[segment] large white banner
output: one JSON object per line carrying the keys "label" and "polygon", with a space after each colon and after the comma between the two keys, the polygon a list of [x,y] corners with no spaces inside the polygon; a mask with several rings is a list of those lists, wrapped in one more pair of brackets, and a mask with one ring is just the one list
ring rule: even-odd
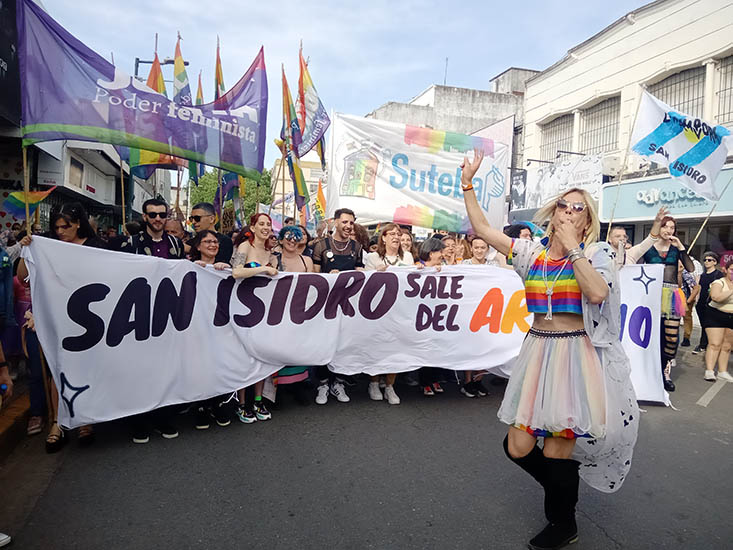
{"label": "large white banner", "polygon": [[441,271],[406,269],[383,272],[346,272],[339,274],[287,274],[236,281],[228,273],[206,269],[189,262],[122,254],[37,237],[24,251],[29,265],[37,332],[60,393],[59,422],[68,427],[110,420],[170,404],[195,401],[222,394],[253,384],[287,365],[330,365],[333,370],[347,374],[400,372],[427,366],[475,370],[500,366],[514,357],[529,326],[521,279],[510,270],[480,266],[455,266]]}
{"label": "large white banner", "polygon": [[668,403],[668,396],[664,390],[661,369],[660,346],[661,324],[661,298],[664,265],[631,265],[623,267],[620,271],[619,281],[621,292],[621,340],[631,365],[631,378],[638,400]]}
{"label": "large white banner", "polygon": [[362,221],[387,221],[465,233],[471,228],[465,210],[460,182],[460,166],[465,155],[473,159],[473,149],[481,149],[486,154],[481,168],[474,178],[473,185],[480,204],[491,224],[496,227],[503,227],[505,198],[508,188],[506,176],[509,159],[509,147],[491,139],[347,115],[336,114],[331,129],[331,158],[327,191],[328,216],[341,207],[351,208]]}
{"label": "large white banner", "polygon": [[[526,309],[523,285],[513,270],[467,265],[445,267],[439,272],[406,268],[377,272],[350,271],[337,274],[286,274],[235,281],[228,272],[199,267],[194,263],[123,254],[36,237],[23,252],[30,269],[34,314],[38,335],[60,393],[59,422],[68,427],[100,422],[147,411],[165,405],[195,401],[230,392],[261,380],[286,365],[330,365],[332,370],[345,374],[402,372],[429,365],[458,370],[483,370],[507,375],[533,319]],[[622,292],[625,348],[632,359],[634,384],[640,399],[662,401],[659,361],[659,313],[661,270],[647,265],[622,269]]]}

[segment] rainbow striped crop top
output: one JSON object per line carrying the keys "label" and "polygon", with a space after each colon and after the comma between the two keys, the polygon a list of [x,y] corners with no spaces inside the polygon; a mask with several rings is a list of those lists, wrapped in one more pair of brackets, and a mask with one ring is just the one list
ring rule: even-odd
{"label": "rainbow striped crop top", "polygon": [[[547,286],[543,279],[543,266],[547,249],[543,249],[529,268],[525,284],[526,304],[529,312],[538,313],[547,313],[547,288],[552,288],[552,303],[553,313],[570,313],[582,315],[582,294],[574,274],[572,263],[568,262],[564,267],[565,259],[557,260],[548,257],[546,270]],[[556,276],[558,280],[553,287]]]}

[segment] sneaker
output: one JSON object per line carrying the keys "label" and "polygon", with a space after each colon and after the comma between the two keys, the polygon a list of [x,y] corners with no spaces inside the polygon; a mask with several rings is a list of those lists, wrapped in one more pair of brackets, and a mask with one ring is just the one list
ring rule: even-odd
{"label": "sneaker", "polygon": [[733,376],[729,373],[726,371],[722,372],[718,372],[717,379],[721,380],[721,379],[727,382],[733,382]]}
{"label": "sneaker", "polygon": [[444,391],[440,384],[441,383],[436,382],[432,384],[433,389],[435,393],[443,393]]}
{"label": "sneaker", "polygon": [[267,409],[263,401],[255,401],[254,406],[254,412],[257,420],[264,421],[271,419],[272,417],[271,413]]}
{"label": "sneaker", "polygon": [[368,393],[371,400],[378,401],[383,401],[383,396],[380,387],[379,382],[374,381],[369,383],[368,389]]}
{"label": "sneaker", "polygon": [[481,381],[476,380],[478,381],[474,381],[474,388],[476,392],[477,396],[482,397],[488,396],[488,392],[484,387],[481,382]]}
{"label": "sneaker", "polygon": [[172,439],[177,438],[179,434],[176,428],[169,424],[161,424],[155,427],[155,431],[161,434],[162,437],[166,439]]}
{"label": "sneaker", "polygon": [[469,398],[475,398],[477,394],[474,389],[473,386],[473,382],[468,382],[470,383],[465,383],[460,389],[460,393]]}
{"label": "sneaker", "polygon": [[134,429],[132,439],[133,443],[140,444],[145,444],[149,442],[149,434],[148,430],[144,428],[139,427]]}
{"label": "sneaker", "polygon": [[317,395],[315,400],[316,404],[323,405],[327,403],[328,399],[329,391],[329,387],[327,383],[318,386],[317,391]]}
{"label": "sneaker", "polygon": [[384,394],[387,400],[390,405],[399,405],[401,401],[397,395],[392,385],[386,385]]}
{"label": "sneaker", "polygon": [[216,405],[211,408],[211,416],[216,422],[218,426],[223,427],[230,425],[231,419],[229,414],[226,408],[223,403],[219,403],[221,404]]}
{"label": "sneaker", "polygon": [[704,349],[699,346],[697,346],[692,350],[692,354],[698,354],[705,351]]}
{"label": "sneaker", "polygon": [[684,338],[681,344],[681,347],[689,347],[691,346],[690,342],[688,338]]}
{"label": "sneaker", "polygon": [[38,434],[42,432],[44,422],[43,421],[43,417],[39,416],[30,416],[27,427],[27,435],[29,436]]}
{"label": "sneaker", "polygon": [[330,389],[330,394],[336,397],[339,402],[346,403],[350,401],[350,399],[346,393],[343,382],[339,381],[334,381]]}
{"label": "sneaker", "polygon": [[434,396],[435,394],[432,387],[430,386],[424,386],[423,389],[423,394],[426,396]]}
{"label": "sneaker", "polygon": [[0,533],[0,547],[10,544],[11,540],[12,540],[10,536],[3,533]]}
{"label": "sneaker", "polygon": [[402,376],[402,380],[406,385],[414,387],[419,386],[419,381],[418,381],[414,371],[406,373]]}
{"label": "sneaker", "polygon": [[248,410],[245,408],[240,406],[237,411],[237,416],[240,422],[247,424],[253,423],[257,421],[257,418],[253,412]]}
{"label": "sneaker", "polygon": [[714,371],[712,370],[705,370],[704,379],[707,381],[712,381],[712,382],[716,381],[716,376]]}
{"label": "sneaker", "polygon": [[196,412],[195,429],[200,430],[204,430],[210,428],[209,415],[203,407],[198,407]]}

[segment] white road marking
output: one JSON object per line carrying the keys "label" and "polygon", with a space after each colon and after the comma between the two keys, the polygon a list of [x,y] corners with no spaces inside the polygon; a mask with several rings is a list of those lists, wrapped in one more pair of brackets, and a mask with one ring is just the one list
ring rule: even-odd
{"label": "white road marking", "polygon": [[705,407],[709,405],[712,400],[727,382],[723,380],[717,380],[713,386],[709,388],[697,402],[697,406],[698,405]]}

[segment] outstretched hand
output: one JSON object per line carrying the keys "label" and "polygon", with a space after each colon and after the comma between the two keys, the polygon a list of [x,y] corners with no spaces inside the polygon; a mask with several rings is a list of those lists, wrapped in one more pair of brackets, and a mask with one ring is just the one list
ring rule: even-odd
{"label": "outstretched hand", "polygon": [[655,217],[654,222],[651,229],[651,233],[654,237],[654,235],[659,236],[661,228],[661,222],[664,217],[669,215],[669,211],[666,207],[662,206],[658,211]]}
{"label": "outstretched hand", "polygon": [[463,186],[467,186],[471,184],[474,176],[478,170],[484,157],[484,151],[476,148],[474,151],[474,157],[473,161],[469,161],[468,156],[464,157],[464,160],[461,165],[462,172],[461,173],[461,183]]}

